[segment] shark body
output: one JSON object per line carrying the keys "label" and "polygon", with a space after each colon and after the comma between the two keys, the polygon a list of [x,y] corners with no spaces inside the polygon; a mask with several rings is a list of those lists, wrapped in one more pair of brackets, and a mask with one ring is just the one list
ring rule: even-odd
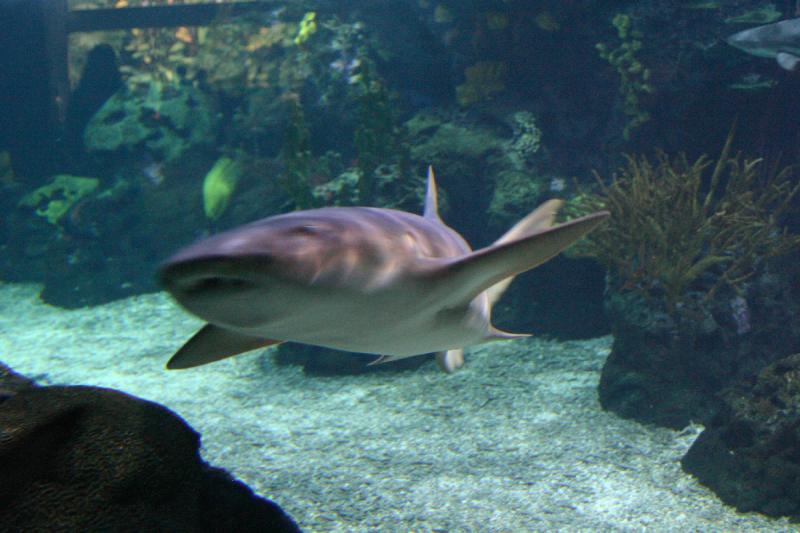
{"label": "shark body", "polygon": [[365,207],[338,207],[299,211],[271,217],[210,237],[179,251],[162,266],[159,277],[163,285],[184,309],[209,322],[168,361],[167,368],[189,368],[265,346],[290,341],[380,356],[378,363],[436,351],[441,368],[449,372],[463,365],[463,347],[493,340],[527,336],[500,331],[491,325],[491,307],[516,275],[543,263],[600,224],[609,214],[603,211],[553,227],[553,219],[562,202],[551,199],[515,225],[493,245],[473,252],[463,238],[439,219],[436,206],[436,184],[430,169],[424,216],[397,210]]}
{"label": "shark body", "polygon": [[782,68],[792,71],[797,69],[800,64],[800,18],[794,18],[741,31],[727,38],[728,43],[752,55],[760,57],[774,58]]}

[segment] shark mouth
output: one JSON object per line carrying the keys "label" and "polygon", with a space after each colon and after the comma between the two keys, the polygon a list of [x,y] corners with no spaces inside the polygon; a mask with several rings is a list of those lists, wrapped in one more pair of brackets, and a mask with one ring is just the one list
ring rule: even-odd
{"label": "shark mouth", "polygon": [[177,296],[182,295],[212,294],[221,292],[232,293],[256,288],[259,284],[255,278],[248,275],[249,270],[246,264],[241,264],[241,259],[233,261],[229,258],[210,258],[208,259],[169,263],[162,268],[159,274],[160,284],[167,290]]}
{"label": "shark mouth", "polygon": [[210,276],[208,277],[202,277],[194,279],[187,279],[179,280],[175,287],[183,293],[192,293],[221,291],[230,291],[250,289],[255,287],[255,283],[246,279],[222,276]]}

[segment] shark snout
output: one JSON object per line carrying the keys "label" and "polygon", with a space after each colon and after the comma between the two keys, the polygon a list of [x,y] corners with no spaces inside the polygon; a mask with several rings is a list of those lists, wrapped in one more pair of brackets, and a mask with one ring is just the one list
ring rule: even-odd
{"label": "shark snout", "polygon": [[759,42],[752,33],[749,33],[745,31],[734,34],[725,39],[728,44],[741,50],[754,54],[758,51],[758,46]]}
{"label": "shark snout", "polygon": [[163,288],[185,309],[208,322],[227,327],[248,327],[260,323],[268,317],[263,310],[255,310],[246,303],[255,300],[260,301],[272,293],[272,286],[267,278],[257,272],[257,264],[264,264],[263,260],[257,262],[230,258],[210,258],[190,261],[168,262],[159,271],[159,279]]}
{"label": "shark snout", "polygon": [[[246,260],[223,257],[192,260],[176,261],[170,261],[164,264],[159,272],[159,280],[161,285],[178,299],[203,294],[228,293],[251,289],[258,285],[259,281],[251,264],[255,262]],[[258,263],[262,265],[270,263],[266,258],[259,258]]]}

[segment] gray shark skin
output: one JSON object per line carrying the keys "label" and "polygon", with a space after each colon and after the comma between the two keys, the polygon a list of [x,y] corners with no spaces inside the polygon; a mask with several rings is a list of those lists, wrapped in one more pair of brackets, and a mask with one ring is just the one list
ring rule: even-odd
{"label": "gray shark skin", "polygon": [[209,322],[168,361],[167,369],[190,368],[261,347],[291,341],[355,352],[380,355],[375,363],[435,352],[441,369],[450,372],[463,365],[463,347],[493,340],[527,336],[503,332],[490,325],[491,308],[515,275],[544,263],[604,221],[609,213],[599,212],[553,227],[553,220],[562,202],[550,200],[519,222],[493,245],[473,252],[463,238],[440,220],[436,207],[436,184],[430,168],[424,217],[397,210],[366,207],[336,207],[293,212],[260,220],[202,240],[177,252],[160,268],[160,283],[185,310]]}
{"label": "gray shark skin", "polygon": [[774,58],[782,68],[792,71],[797,69],[800,64],[800,18],[795,18],[752,28],[737,33],[727,38],[729,44],[752,55],[760,57]]}

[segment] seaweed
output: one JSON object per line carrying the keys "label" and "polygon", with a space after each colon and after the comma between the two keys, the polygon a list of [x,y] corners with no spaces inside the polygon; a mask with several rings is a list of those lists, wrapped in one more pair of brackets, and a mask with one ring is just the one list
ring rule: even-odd
{"label": "seaweed", "polygon": [[309,136],[310,136],[302,106],[298,98],[290,96],[287,100],[289,120],[286,127],[282,155],[285,169],[280,178],[280,184],[291,198],[297,210],[307,209],[318,206],[313,195],[309,178],[311,172],[312,158]]}
{"label": "seaweed", "polygon": [[397,133],[389,99],[389,92],[383,83],[367,72],[362,80],[363,91],[360,97],[359,121],[354,136],[354,143],[358,156],[357,164],[359,172],[358,195],[360,204],[367,205],[374,203],[377,191],[376,170],[381,164],[388,163],[396,152],[398,143]]}
{"label": "seaweed", "polygon": [[780,228],[779,219],[790,210],[792,200],[800,190],[800,184],[791,183],[792,168],[763,169],[762,160],[745,158],[742,154],[731,155],[732,130],[718,159],[714,161],[704,155],[691,163],[683,152],[672,159],[660,150],[652,163],[646,156],[627,156],[627,165],[608,184],[595,172],[600,193],[584,196],[580,202],[580,210],[608,209],[611,213],[610,222],[591,234],[579,247],[576,254],[593,256],[609,269],[620,284],[620,290],[632,289],[663,299],[672,314],[690,289],[703,292],[703,301],[709,301],[720,288],[728,287],[738,292],[745,281],[759,270],[765,260],[800,249],[800,237]]}

